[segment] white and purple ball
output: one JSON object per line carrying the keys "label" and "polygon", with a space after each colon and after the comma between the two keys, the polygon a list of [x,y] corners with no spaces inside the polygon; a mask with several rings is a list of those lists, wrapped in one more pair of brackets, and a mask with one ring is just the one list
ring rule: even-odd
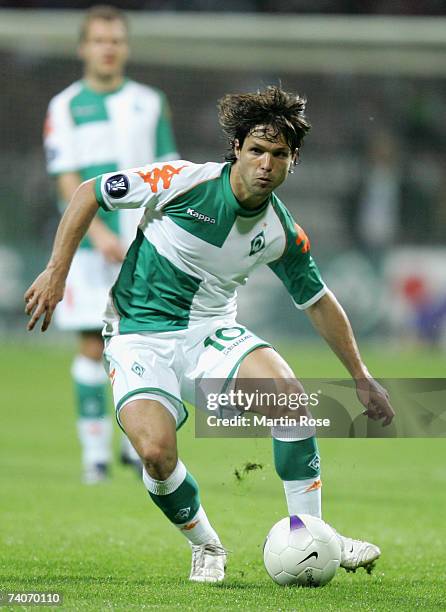
{"label": "white and purple ball", "polygon": [[334,576],[340,564],[341,556],[341,549],[337,535],[329,525],[320,519],[305,513],[284,518],[277,522],[271,529],[265,541],[263,553],[265,568],[272,579],[279,585],[294,585],[312,587],[322,586],[328,583]]}

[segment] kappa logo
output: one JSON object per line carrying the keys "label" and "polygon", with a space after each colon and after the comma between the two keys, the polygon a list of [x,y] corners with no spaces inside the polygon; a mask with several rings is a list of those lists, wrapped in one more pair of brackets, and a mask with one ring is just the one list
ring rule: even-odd
{"label": "kappa logo", "polygon": [[175,520],[181,521],[185,521],[189,518],[191,507],[186,507],[181,509],[175,514],[174,519]]}
{"label": "kappa logo", "polygon": [[129,187],[129,181],[127,177],[123,174],[116,174],[106,180],[105,189],[109,196],[115,199],[119,199],[123,197],[128,193]]}
{"label": "kappa logo", "polygon": [[205,223],[215,224],[216,222],[215,218],[205,215],[191,208],[188,208],[186,212],[187,212],[187,214],[193,217],[199,221],[203,221]]}
{"label": "kappa logo", "polygon": [[196,520],[191,522],[181,527],[181,530],[185,531],[189,531],[196,527],[200,521],[198,519]]}
{"label": "kappa logo", "polygon": [[145,368],[137,362],[135,361],[132,366],[131,369],[134,373],[141,377],[142,377],[145,371]]}
{"label": "kappa logo", "polygon": [[157,193],[158,191],[159,182],[162,181],[162,185],[163,189],[168,189],[174,176],[179,174],[186,165],[176,168],[170,164],[164,164],[163,166],[154,168],[153,170],[148,172],[138,171],[137,174],[142,178],[145,183],[149,184],[153,193]]}
{"label": "kappa logo", "polygon": [[307,253],[310,249],[310,241],[304,230],[296,223],[294,224],[297,235],[296,240],[296,245],[301,248],[301,253]]}
{"label": "kappa logo", "polygon": [[251,246],[249,256],[253,255],[257,253],[262,250],[265,246],[265,237],[263,229],[261,232],[254,237],[251,241]]}
{"label": "kappa logo", "polygon": [[320,479],[316,479],[305,491],[306,493],[309,492],[320,489],[322,487],[322,483]]}

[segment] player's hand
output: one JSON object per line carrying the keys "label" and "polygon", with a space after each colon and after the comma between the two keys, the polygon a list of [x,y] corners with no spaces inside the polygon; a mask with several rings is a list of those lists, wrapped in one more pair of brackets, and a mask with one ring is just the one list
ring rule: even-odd
{"label": "player's hand", "polygon": [[117,235],[111,231],[102,223],[95,219],[88,233],[88,235],[94,247],[103,255],[107,262],[112,263],[122,263],[125,256],[125,251]]}
{"label": "player's hand", "polygon": [[382,425],[388,427],[395,415],[395,413],[390,403],[390,398],[387,390],[372,378],[363,378],[356,380],[356,386],[357,396],[366,409],[362,414],[375,421],[383,420]]}
{"label": "player's hand", "polygon": [[56,278],[53,271],[46,269],[39,275],[25,293],[24,298],[26,304],[25,309],[25,313],[31,318],[27,326],[28,331],[32,330],[41,317],[44,317],[41,329],[42,333],[49,327],[54,310],[58,303],[63,297],[65,284]]}

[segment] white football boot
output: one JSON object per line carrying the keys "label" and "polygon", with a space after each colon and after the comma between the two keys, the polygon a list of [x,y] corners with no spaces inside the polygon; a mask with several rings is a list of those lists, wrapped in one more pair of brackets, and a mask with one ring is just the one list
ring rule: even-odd
{"label": "white football boot", "polygon": [[360,567],[364,567],[369,575],[373,569],[376,560],[380,557],[381,553],[379,547],[366,541],[357,540],[343,536],[336,532],[339,541],[341,546],[341,561],[340,566],[344,568],[347,571],[354,572]]}
{"label": "white football boot", "polygon": [[191,544],[192,552],[192,562],[189,580],[197,582],[205,582],[214,583],[224,581],[227,556],[227,551],[221,546],[220,542],[211,542],[211,543],[200,545],[195,545]]}

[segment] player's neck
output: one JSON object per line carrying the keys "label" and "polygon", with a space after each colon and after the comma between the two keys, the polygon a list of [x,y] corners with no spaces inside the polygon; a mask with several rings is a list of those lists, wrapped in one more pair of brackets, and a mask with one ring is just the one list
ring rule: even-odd
{"label": "player's neck", "polygon": [[257,196],[253,196],[242,198],[244,197],[238,197],[234,191],[234,194],[238,201],[241,207],[247,210],[255,210],[262,207],[268,199],[269,195],[267,197],[263,196],[261,197]]}
{"label": "player's neck", "polygon": [[249,210],[254,210],[261,207],[269,197],[271,194],[254,194],[249,191],[241,177],[237,163],[231,166],[230,179],[230,184],[233,193],[242,208]]}
{"label": "player's neck", "polygon": [[102,77],[98,75],[89,73],[85,73],[84,79],[88,87],[94,91],[101,93],[105,93],[113,91],[117,89],[122,85],[124,81],[124,77],[122,74],[110,76]]}

